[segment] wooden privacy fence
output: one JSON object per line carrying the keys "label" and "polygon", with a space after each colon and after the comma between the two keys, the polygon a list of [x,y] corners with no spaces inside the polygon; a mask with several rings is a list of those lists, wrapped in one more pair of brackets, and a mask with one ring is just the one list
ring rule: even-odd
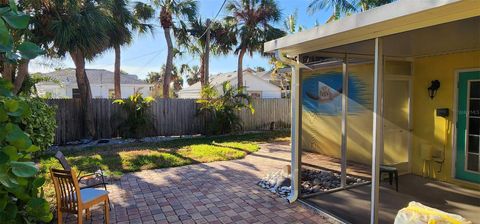
{"label": "wooden privacy fence", "polygon": [[[156,99],[149,109],[153,119],[153,124],[154,130],[145,137],[152,136],[175,136],[184,135],[205,134],[207,121],[206,117],[198,113],[200,105],[195,102],[195,99]],[[242,120],[245,131],[265,130],[285,128],[290,127],[290,99],[254,99],[253,104],[255,109],[255,113],[251,115],[250,111],[245,110],[238,113]],[[57,126],[55,140],[55,144],[64,144],[71,141],[79,140],[85,137],[82,113],[82,106],[79,99],[51,99],[47,101],[48,104],[57,106],[57,115],[56,113]],[[114,124],[112,124],[112,116],[118,113],[122,113],[122,109],[118,104],[113,104],[111,99],[93,99],[93,116],[95,123],[96,134],[98,138],[110,138],[119,136]]]}

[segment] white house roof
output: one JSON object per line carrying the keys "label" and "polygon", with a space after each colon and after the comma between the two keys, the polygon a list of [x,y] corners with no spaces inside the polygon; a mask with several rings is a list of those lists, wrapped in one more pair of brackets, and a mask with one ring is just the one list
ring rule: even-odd
{"label": "white house roof", "polygon": [[[222,73],[215,75],[212,76],[208,79],[211,81],[209,81],[212,86],[219,87],[225,82],[229,80],[232,85],[237,85],[237,73],[235,70],[234,72]],[[250,76],[256,78],[257,82],[263,82],[272,87],[273,88],[277,89],[278,87],[268,82],[268,80],[265,80],[258,76],[258,75],[254,70],[250,69],[245,69],[243,72],[244,77]],[[201,90],[201,84],[202,83],[198,82],[194,84],[181,90],[180,92],[200,92]],[[260,74],[264,75],[264,72],[260,73]]]}
{"label": "white house roof", "polygon": [[[114,73],[110,71],[103,69],[86,69],[87,76],[91,85],[98,84],[114,84]],[[71,69],[67,69],[57,70],[49,73],[45,73],[39,74],[42,76],[50,77],[58,81],[63,84],[76,84],[75,69]],[[125,74],[122,73],[120,76],[121,84],[133,84],[137,85],[144,84],[149,84],[145,81],[140,79],[135,75]],[[43,84],[54,84],[51,82],[43,82]]]}
{"label": "white house roof", "polygon": [[480,4],[478,0],[400,0],[364,12],[348,16],[336,21],[331,22],[308,30],[267,42],[264,45],[265,52],[271,52],[278,50],[293,56],[303,53],[339,46],[390,35],[450,22],[478,16],[480,15]]}

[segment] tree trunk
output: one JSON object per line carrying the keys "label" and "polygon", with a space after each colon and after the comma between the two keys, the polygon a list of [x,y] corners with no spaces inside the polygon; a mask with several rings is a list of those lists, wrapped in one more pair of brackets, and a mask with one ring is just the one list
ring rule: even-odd
{"label": "tree trunk", "polygon": [[121,54],[121,50],[119,45],[115,45],[114,47],[115,55],[114,75],[114,98],[116,99],[120,99],[121,97],[121,85],[120,66]]}
{"label": "tree trunk", "polygon": [[205,59],[204,61],[205,55],[203,54],[201,55],[200,56],[200,66],[199,70],[200,76],[200,81],[202,89],[203,89],[205,82],[205,68],[204,70],[205,64]]}
{"label": "tree trunk", "polygon": [[30,60],[23,60],[19,62],[17,76],[15,77],[14,86],[14,94],[18,95],[19,92],[21,88],[26,77],[29,75],[28,68]]}
{"label": "tree trunk", "polygon": [[246,48],[244,47],[243,46],[239,54],[238,61],[237,75],[238,81],[237,86],[240,90],[241,87],[243,87],[243,58],[246,51]]}
{"label": "tree trunk", "polygon": [[209,29],[211,21],[209,20],[211,19],[207,19],[206,25],[207,29],[205,45],[204,62],[204,70],[203,85],[205,86],[209,84],[209,62],[210,44],[210,32],[211,30]]}
{"label": "tree trunk", "polygon": [[4,62],[3,64],[3,68],[2,75],[3,79],[7,80],[13,83],[13,79],[14,69],[15,71],[14,65],[7,62]]}
{"label": "tree trunk", "polygon": [[95,132],[93,114],[92,96],[88,79],[85,69],[85,58],[83,54],[80,50],[76,50],[71,52],[69,52],[76,67],[76,72],[75,72],[77,83],[78,88],[80,93],[80,102],[83,107],[84,125],[84,130],[87,137],[95,137]]}
{"label": "tree trunk", "polygon": [[165,98],[169,98],[169,90],[173,66],[173,46],[170,32],[171,28],[169,26],[168,28],[164,28],[164,32],[168,50],[165,68],[165,71],[163,83],[163,97]]}

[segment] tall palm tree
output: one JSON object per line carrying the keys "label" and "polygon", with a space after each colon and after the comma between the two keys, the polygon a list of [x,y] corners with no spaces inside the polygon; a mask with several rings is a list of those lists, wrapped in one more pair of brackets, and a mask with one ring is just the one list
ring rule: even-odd
{"label": "tall palm tree", "polygon": [[95,137],[95,132],[93,116],[92,97],[89,81],[86,74],[85,67],[86,60],[92,60],[98,55],[108,49],[110,42],[110,38],[108,33],[113,23],[109,14],[104,1],[92,0],[78,0],[74,1],[66,0],[56,0],[54,1],[47,0],[38,2],[41,9],[42,14],[36,14],[38,22],[32,32],[42,36],[42,41],[50,46],[52,53],[62,57],[68,54],[72,59],[75,65],[75,73],[78,87],[80,94],[80,100],[83,107],[84,124],[87,136]]}
{"label": "tall palm tree", "polygon": [[[175,34],[178,45],[193,55],[197,55],[200,59],[200,79],[202,86],[208,85],[209,75],[204,71],[208,70],[204,67],[208,64],[210,52],[214,55],[225,55],[232,51],[237,42],[236,35],[234,31],[234,27],[225,22],[215,21],[211,21],[210,24],[200,18],[196,18],[188,23],[190,24],[182,23],[180,27],[175,29]],[[210,31],[208,42],[209,42],[209,52],[206,51],[207,35],[205,35],[208,28]]]}
{"label": "tall palm tree", "polygon": [[357,9],[353,3],[351,1],[347,0],[312,0],[308,6],[307,10],[311,14],[312,14],[322,9],[333,9],[332,14],[327,21],[327,23],[338,19],[345,14],[352,13],[350,12],[355,12]]}
{"label": "tall palm tree", "polygon": [[393,2],[394,0],[312,0],[308,6],[308,13],[312,14],[319,10],[324,9],[333,9],[331,17],[327,21],[327,23],[338,19],[344,15],[347,14],[358,11],[365,11],[369,9]]}
{"label": "tall palm tree", "polygon": [[272,26],[272,23],[276,23],[280,20],[281,14],[276,2],[273,0],[237,0],[233,1],[230,1],[226,6],[227,11],[232,15],[227,17],[227,21],[232,22],[236,27],[238,35],[239,43],[235,51],[238,56],[238,66],[237,70],[238,80],[237,87],[240,89],[243,85],[243,57],[247,52],[252,56],[254,52],[263,52],[263,43],[267,41],[275,39],[285,35],[285,32]]}
{"label": "tall palm tree", "polygon": [[144,33],[152,30],[152,25],[144,22],[154,15],[154,10],[150,6],[140,2],[136,3],[133,11],[130,10],[128,6],[128,0],[109,0],[107,2],[108,10],[111,15],[113,23],[112,29],[109,31],[110,43],[115,52],[114,75],[114,98],[118,99],[121,98],[120,72],[121,54],[121,46],[132,43],[132,31],[136,29],[140,33]]}
{"label": "tall palm tree", "polygon": [[182,20],[193,20],[197,13],[197,0],[153,0],[153,5],[160,9],[160,23],[162,28],[163,28],[168,50],[167,55],[165,66],[165,73],[163,83],[163,97],[169,98],[169,86],[172,80],[173,61],[174,55],[174,49],[171,34],[171,30]]}

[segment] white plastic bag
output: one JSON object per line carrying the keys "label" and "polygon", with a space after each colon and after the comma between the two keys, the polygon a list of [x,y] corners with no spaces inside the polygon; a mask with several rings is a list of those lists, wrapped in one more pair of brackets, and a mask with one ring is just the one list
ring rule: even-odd
{"label": "white plastic bag", "polygon": [[397,214],[394,224],[472,224],[472,222],[467,220],[464,218],[458,215],[444,212],[440,210],[429,207],[417,202],[410,202],[408,207],[401,209]]}

